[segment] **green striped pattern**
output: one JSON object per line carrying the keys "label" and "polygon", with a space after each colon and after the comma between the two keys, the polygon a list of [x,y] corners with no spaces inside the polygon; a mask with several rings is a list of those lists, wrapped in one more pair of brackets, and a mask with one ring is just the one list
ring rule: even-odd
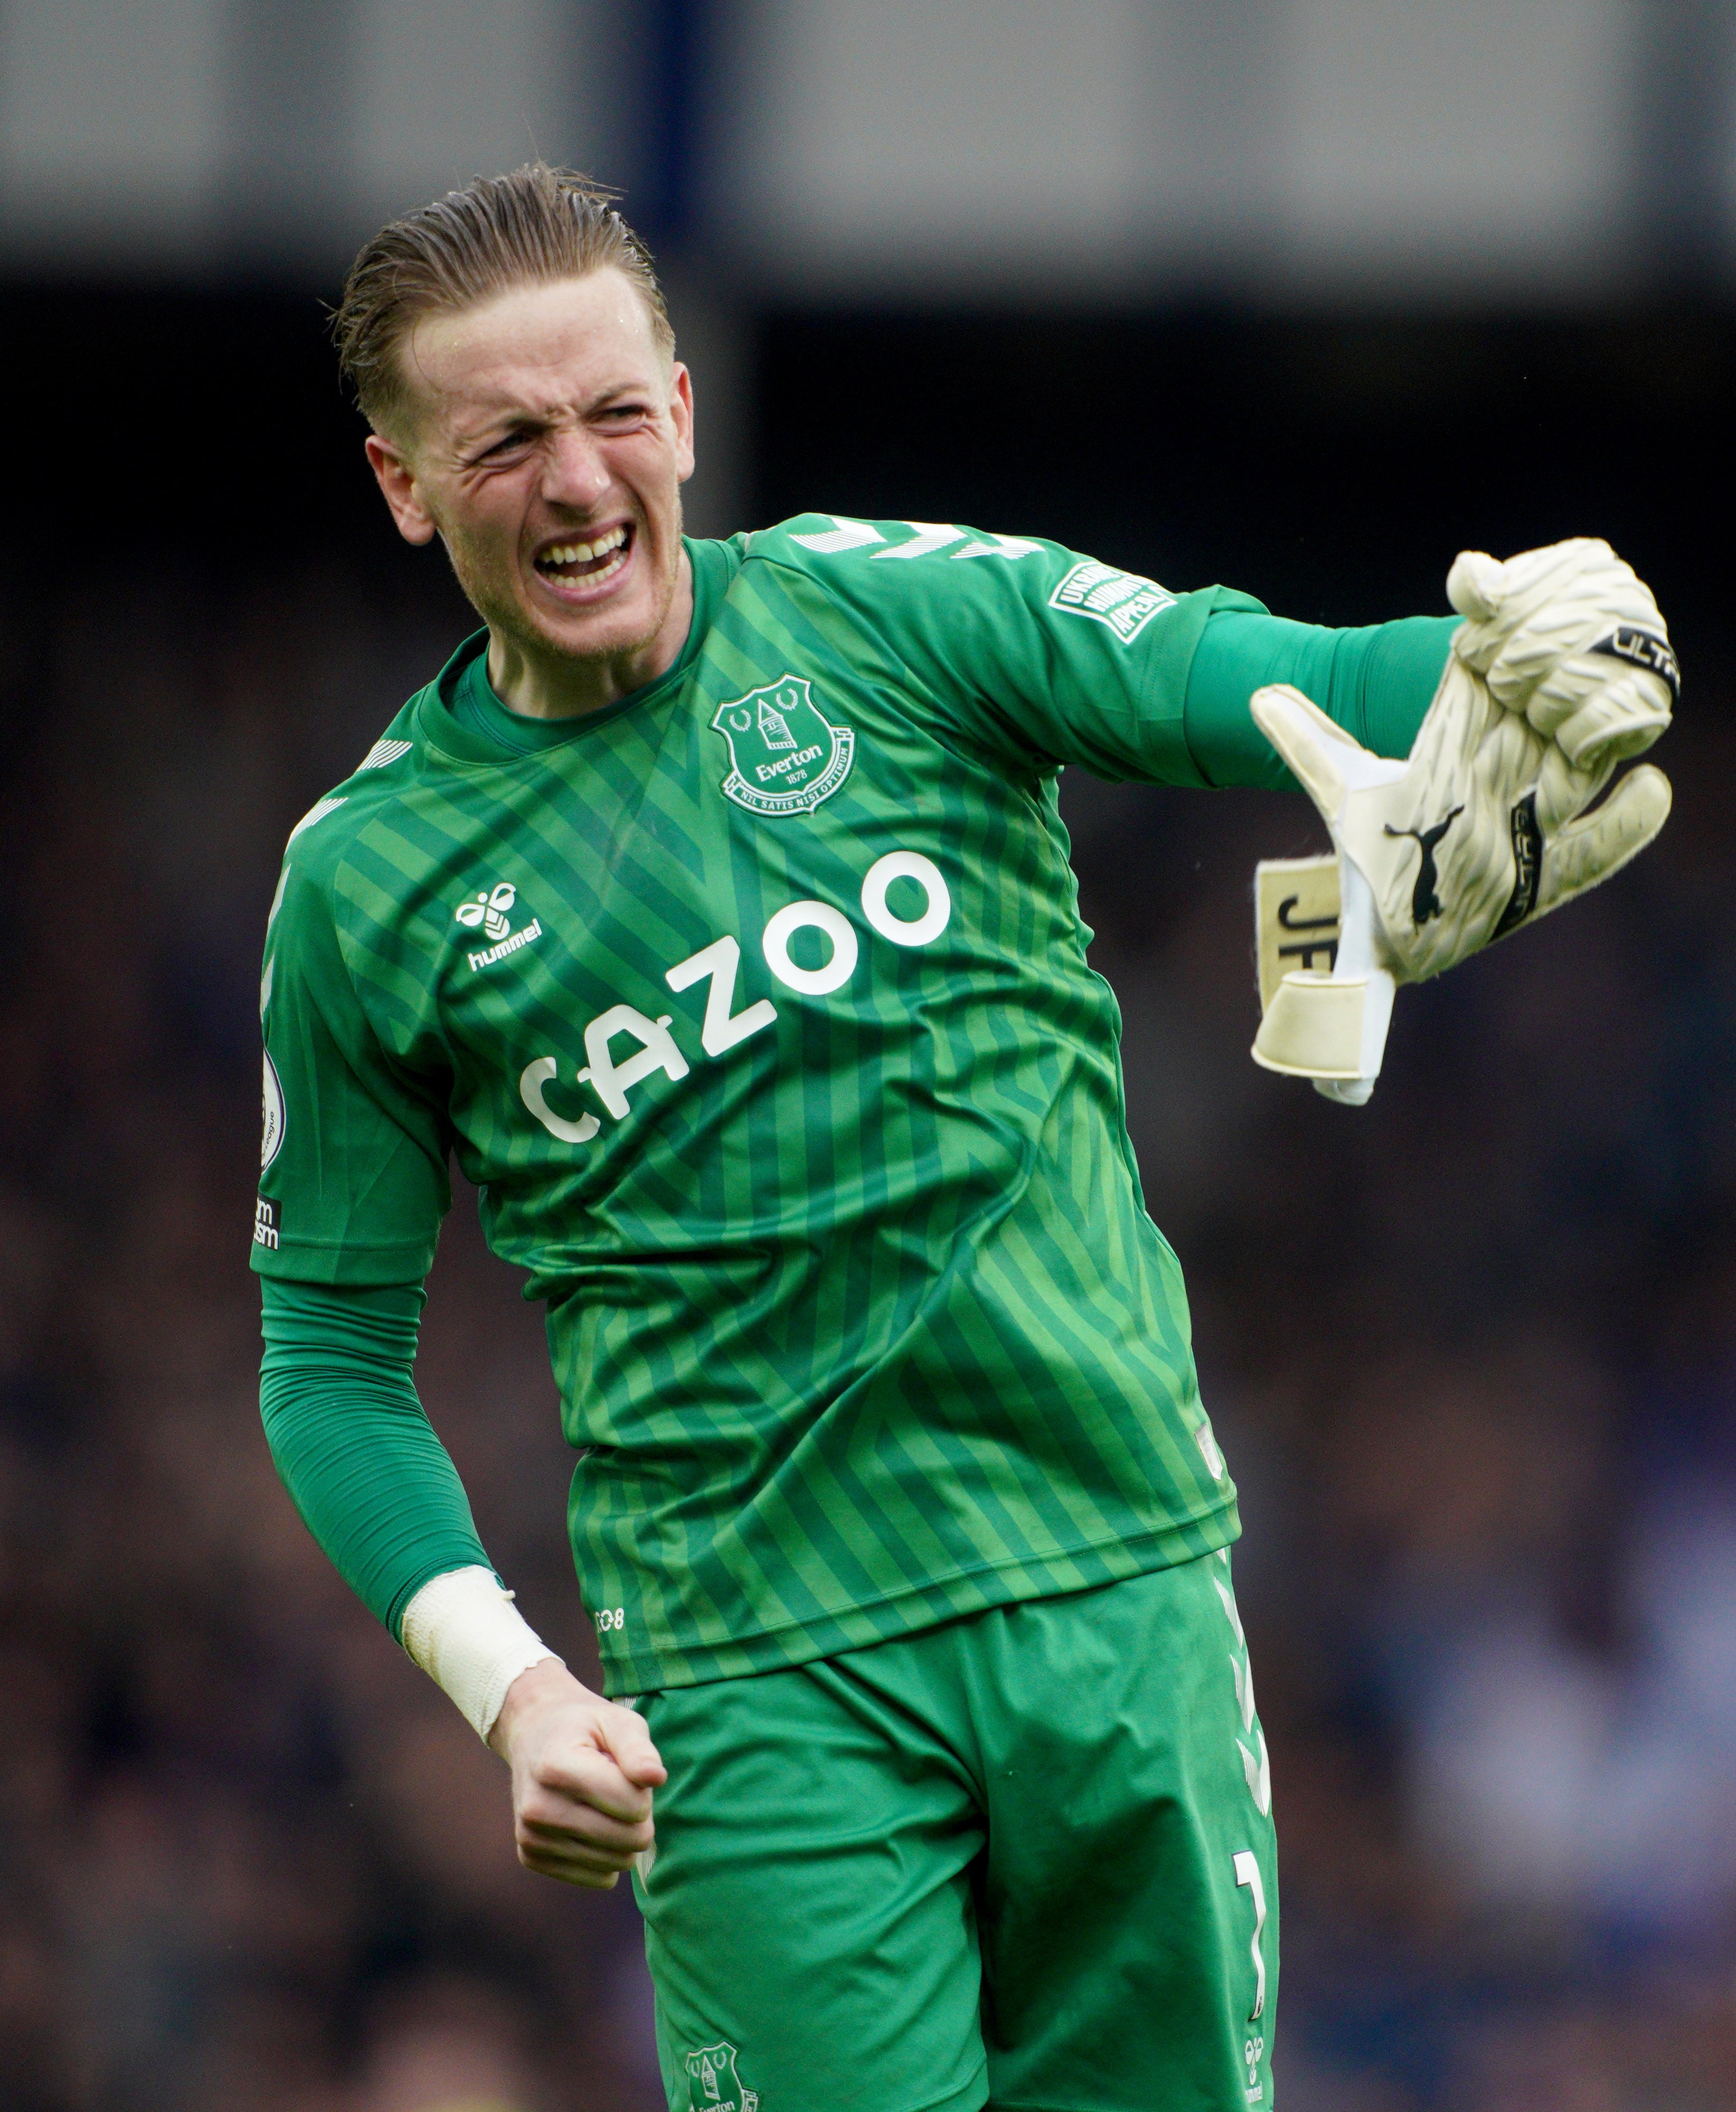
{"label": "green striped pattern", "polygon": [[[691,546],[699,603],[689,650],[662,682],[554,745],[512,754],[458,709],[477,640],[387,729],[410,747],[337,788],[341,801],[294,840],[268,951],[267,1041],[285,1096],[283,1146],[262,1183],[280,1215],[280,1244],[255,1263],[289,1277],[400,1281],[405,1254],[431,1254],[449,1144],[483,1195],[488,1239],[544,1300],[567,1436],[581,1452],[569,1507],[572,1545],[613,1692],[645,1691],[800,1662],[1007,1600],[1065,1592],[1192,1558],[1234,1536],[1234,1501],[1199,1405],[1179,1267],[1143,1208],[1123,1119],[1114,999],[1089,967],[1055,797],[1055,764],[1076,758],[1110,774],[1196,783],[1178,731],[1188,659],[1216,594],[1181,597],[1132,637],[1049,599],[1080,559],[1053,546],[986,539],[886,562],[918,530],[806,517],[754,539]],[[718,708],[793,678],[854,747],[848,777],[811,811],[755,813],[722,793],[732,762]],[[855,968],[832,990],[791,988],[762,937],[777,911],[818,904],[848,920]],[[950,916],[925,944],[897,944],[873,927],[863,882],[879,859],[914,852],[944,880]],[[769,999],[777,1018],[714,1056],[702,1044],[710,982],[672,990],[666,972],[727,935],[740,946],[733,1014]],[[623,1117],[587,1082],[586,1024],[621,1005],[645,1022],[608,1045],[617,1071],[649,1040],[676,1061],[626,1086]],[[508,883],[513,949],[473,967],[494,939],[456,913]],[[934,898],[916,879],[895,879],[885,908],[906,935]],[[831,941],[809,929],[789,939],[787,959],[809,974],[831,957]],[[780,755],[749,709],[736,763]],[[549,1127],[528,1105],[520,1081],[537,1064]]]}

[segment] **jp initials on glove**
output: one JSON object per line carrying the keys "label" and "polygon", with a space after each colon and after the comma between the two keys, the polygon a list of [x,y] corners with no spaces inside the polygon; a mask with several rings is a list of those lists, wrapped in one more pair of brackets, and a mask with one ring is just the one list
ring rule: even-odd
{"label": "jp initials on glove", "polygon": [[1455,563],[1448,592],[1470,620],[1458,635],[1439,689],[1406,762],[1375,758],[1293,687],[1264,688],[1250,700],[1253,717],[1320,809],[1335,844],[1340,922],[1329,973],[1306,963],[1323,949],[1325,874],[1313,880],[1313,917],[1301,919],[1281,885],[1300,869],[1286,866],[1260,881],[1262,958],[1269,969],[1304,949],[1279,936],[1314,928],[1304,966],[1276,978],[1252,1054],[1265,1068],[1310,1077],[1328,1096],[1360,1104],[1378,1075],[1396,984],[1428,979],[1607,878],[1659,833],[1671,803],[1668,781],[1650,765],[1633,770],[1590,812],[1621,759],[1649,745],[1667,723],[1679,681],[1661,618],[1647,591],[1603,544],[1587,542],[1529,554],[1505,566],[1470,553]]}

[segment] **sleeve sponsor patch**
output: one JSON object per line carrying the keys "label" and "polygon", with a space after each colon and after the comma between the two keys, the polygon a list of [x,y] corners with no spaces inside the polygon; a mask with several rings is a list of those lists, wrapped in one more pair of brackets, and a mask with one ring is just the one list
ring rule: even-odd
{"label": "sleeve sponsor patch", "polygon": [[1178,597],[1154,581],[1093,560],[1086,560],[1073,567],[1049,597],[1050,607],[1100,621],[1109,626],[1123,645],[1132,643],[1155,616],[1176,603]]}
{"label": "sleeve sponsor patch", "polygon": [[264,1054],[262,1072],[262,1122],[261,1156],[262,1173],[271,1165],[281,1147],[285,1127],[285,1102],[279,1076],[268,1051]]}
{"label": "sleeve sponsor patch", "polygon": [[261,1196],[256,1199],[256,1214],[253,1243],[272,1250],[279,1249],[281,1228],[280,1205],[276,1200]]}

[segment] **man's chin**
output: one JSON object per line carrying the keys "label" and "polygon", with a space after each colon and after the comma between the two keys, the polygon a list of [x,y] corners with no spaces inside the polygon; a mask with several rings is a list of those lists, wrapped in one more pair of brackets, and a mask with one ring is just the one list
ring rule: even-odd
{"label": "man's chin", "polygon": [[563,609],[517,600],[505,603],[471,594],[470,599],[491,632],[512,644],[529,658],[563,660],[577,663],[608,662],[631,656],[649,647],[661,626],[661,617],[635,599],[626,606],[608,603]]}
{"label": "man's chin", "polygon": [[613,661],[644,651],[656,638],[662,619],[655,613],[640,608],[605,606],[555,612],[536,608],[520,612],[525,648],[575,662]]}

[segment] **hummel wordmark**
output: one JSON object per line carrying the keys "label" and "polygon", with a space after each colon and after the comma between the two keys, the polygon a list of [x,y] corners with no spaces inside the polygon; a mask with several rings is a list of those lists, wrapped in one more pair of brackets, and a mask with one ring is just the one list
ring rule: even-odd
{"label": "hummel wordmark", "polygon": [[459,924],[471,927],[481,926],[486,936],[494,943],[485,949],[469,952],[465,958],[472,972],[492,964],[541,937],[543,928],[537,918],[511,936],[509,913],[516,904],[516,888],[511,882],[500,882],[486,894],[480,893],[472,899],[461,904],[454,913]]}

